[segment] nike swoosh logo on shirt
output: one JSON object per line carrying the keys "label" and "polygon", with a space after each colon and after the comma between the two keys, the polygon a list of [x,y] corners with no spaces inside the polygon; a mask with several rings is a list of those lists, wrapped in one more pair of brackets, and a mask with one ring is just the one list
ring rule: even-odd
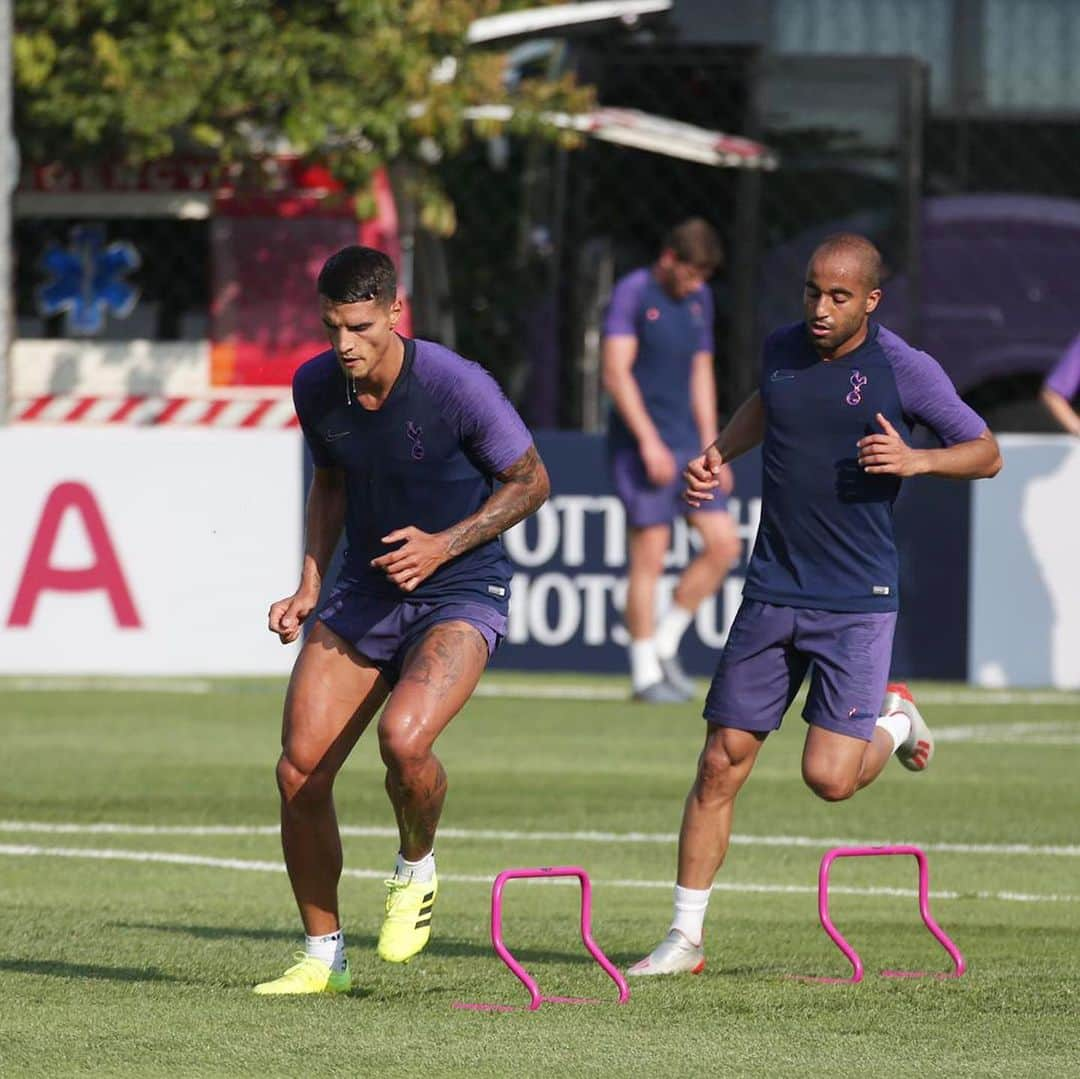
{"label": "nike swoosh logo on shirt", "polygon": [[775,382],[788,380],[792,380],[796,377],[794,374],[775,370],[771,374],[770,381]]}
{"label": "nike swoosh logo on shirt", "polygon": [[346,430],[341,432],[328,433],[324,436],[326,442],[337,440],[346,437],[352,433]]}

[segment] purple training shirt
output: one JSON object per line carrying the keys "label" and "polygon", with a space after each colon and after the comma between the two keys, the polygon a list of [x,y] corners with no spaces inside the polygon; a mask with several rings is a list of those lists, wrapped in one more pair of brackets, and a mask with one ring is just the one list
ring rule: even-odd
{"label": "purple training shirt", "polygon": [[947,375],[932,357],[911,347],[896,334],[872,322],[866,340],[853,353],[825,362],[814,349],[803,322],[776,331],[765,341],[760,389],[767,419],[763,449],[763,500],[761,524],[748,571],[744,596],[770,604],[842,612],[898,610],[899,573],[891,510],[902,481],[894,476],[866,473],[857,461],[859,439],[883,431],[875,416],[882,413],[907,442],[916,423],[926,425],[946,446],[975,439],[987,428],[985,422],[961,400]]}
{"label": "purple training shirt", "polygon": [[[522,457],[533,444],[530,433],[493,378],[482,367],[435,343],[406,339],[403,368],[381,408],[368,412],[347,391],[345,378],[332,349],[313,358],[298,369],[293,380],[294,403],[316,468],[344,468],[346,483],[346,533],[348,548],[339,582],[373,595],[402,598],[404,594],[370,561],[394,548],[381,538],[393,531],[411,525],[431,534],[442,531],[475,513],[492,494],[494,477]],[[416,599],[482,600],[506,610],[511,567],[498,537],[453,559],[408,595]]]}
{"label": "purple training shirt", "polygon": [[[603,336],[630,336],[636,338],[638,348],[631,373],[639,387],[647,411],[665,444],[673,450],[700,450],[700,437],[691,408],[690,382],[694,355],[700,352],[712,353],[714,312],[711,291],[704,285],[683,299],[672,298],[661,286],[650,268],[640,268],[617,280],[605,318]],[[616,410],[612,409],[609,420],[609,442],[612,449],[636,448],[637,442]]]}

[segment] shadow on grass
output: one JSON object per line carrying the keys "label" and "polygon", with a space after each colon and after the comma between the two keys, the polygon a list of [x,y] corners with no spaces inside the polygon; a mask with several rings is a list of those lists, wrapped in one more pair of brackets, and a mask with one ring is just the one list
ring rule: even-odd
{"label": "shadow on grass", "polygon": [[165,982],[181,984],[184,980],[151,968],[114,967],[49,960],[24,960],[0,959],[0,971],[42,976],[81,979],[92,979],[125,982]]}
{"label": "shadow on grass", "polygon": [[[582,945],[580,952],[570,952],[545,949],[515,947],[511,941],[506,944],[513,956],[527,967],[532,963],[551,963],[573,965],[592,965],[596,962]],[[497,958],[492,946],[488,943],[449,939],[432,940],[425,953],[435,956],[450,958],[470,957],[475,956]],[[613,956],[612,961],[619,965]]]}
{"label": "shadow on grass", "polygon": [[[296,942],[302,934],[296,929],[290,930],[263,929],[247,927],[186,925],[159,923],[133,922],[110,922],[109,927],[128,930],[145,930],[182,935],[204,940],[220,940],[235,939]],[[374,937],[367,937],[366,941],[374,945]],[[350,935],[349,944],[358,939]],[[358,943],[363,944],[366,938],[359,938]]]}
{"label": "shadow on grass", "polygon": [[[240,939],[244,940],[298,942],[301,936],[301,929],[288,930],[230,926],[188,925],[124,921],[108,923],[111,927],[126,930],[144,930],[181,935],[203,940],[217,940]],[[486,940],[482,942],[460,939],[434,937],[422,954],[432,958],[454,959],[479,957],[496,958],[493,948]],[[526,947],[516,948],[511,941],[508,946],[515,957],[527,966],[531,963],[552,963],[574,965],[593,965],[595,961],[582,945],[580,951],[571,952]],[[350,955],[376,949],[377,938],[370,934],[355,934],[346,930],[347,943]],[[640,958],[638,954],[609,953],[616,966],[626,966]]]}

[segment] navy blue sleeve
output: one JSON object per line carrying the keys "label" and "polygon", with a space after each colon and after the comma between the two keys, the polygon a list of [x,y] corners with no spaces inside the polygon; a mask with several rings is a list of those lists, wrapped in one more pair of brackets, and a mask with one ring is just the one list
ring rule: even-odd
{"label": "navy blue sleeve", "polygon": [[294,374],[292,382],[292,391],[294,408],[300,424],[304,439],[316,468],[325,468],[334,467],[335,463],[323,442],[313,430],[310,425],[311,418],[313,389],[309,372],[305,371],[306,364],[298,368]]}

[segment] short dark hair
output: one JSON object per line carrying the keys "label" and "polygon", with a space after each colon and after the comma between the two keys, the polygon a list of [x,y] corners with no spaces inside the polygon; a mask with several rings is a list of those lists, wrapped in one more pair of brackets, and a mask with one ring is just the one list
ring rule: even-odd
{"label": "short dark hair", "polygon": [[811,256],[811,264],[819,255],[848,254],[855,258],[871,291],[880,288],[884,272],[882,255],[877,247],[865,236],[855,233],[836,233],[828,236],[820,243]]}
{"label": "short dark hair", "polygon": [[394,299],[397,291],[396,270],[390,258],[383,251],[360,245],[350,245],[330,256],[321,268],[317,281],[317,293],[334,303],[340,304],[372,301],[388,306]]}
{"label": "short dark hair", "polygon": [[664,248],[672,251],[679,260],[712,272],[722,265],[724,257],[723,247],[715,230],[704,218],[695,217],[686,220],[675,226],[668,232],[664,240]]}

